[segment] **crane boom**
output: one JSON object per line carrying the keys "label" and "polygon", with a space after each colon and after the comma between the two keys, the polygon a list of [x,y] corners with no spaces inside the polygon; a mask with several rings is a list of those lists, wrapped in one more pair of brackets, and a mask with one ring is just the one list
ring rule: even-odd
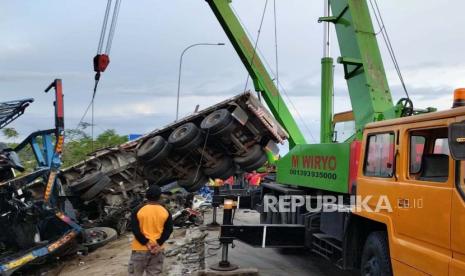
{"label": "crane boom", "polygon": [[[377,41],[366,0],[331,0],[330,5],[332,13],[320,18],[320,22],[334,23],[341,55],[337,60],[344,67],[344,77],[347,83],[352,109],[350,116],[355,122],[355,136],[342,143],[329,143],[330,133],[322,133],[323,143],[319,144],[303,144],[297,146],[279,160],[278,167],[277,181],[281,183],[343,193],[348,193],[354,180],[353,168],[357,167],[354,162],[358,159],[354,157],[360,143],[365,126],[372,122],[396,118],[397,114],[396,109],[393,103]],[[329,101],[322,101],[322,110],[328,111],[328,115],[322,117],[323,129],[327,132],[331,130],[331,123],[329,110],[331,101],[332,61],[328,56],[323,58],[322,96],[326,97]],[[334,115],[334,122],[339,121]]]}
{"label": "crane boom", "polygon": [[290,136],[289,141],[289,147],[292,148],[298,144],[305,144],[306,141],[293,116],[285,103],[272,79],[267,71],[254,47],[238,19],[230,7],[231,0],[206,0],[233,46],[247,70],[254,83],[255,90],[261,94],[273,114],[279,122],[286,130]]}
{"label": "crane boom", "polygon": [[330,2],[332,12],[332,16],[322,17],[318,20],[321,22],[329,22],[334,23],[341,54],[337,61],[344,66],[344,74],[347,84],[352,107],[356,130],[356,136],[359,140],[366,124],[371,122],[395,118],[396,114],[387,80],[385,71],[367,3],[365,0],[336,0]]}

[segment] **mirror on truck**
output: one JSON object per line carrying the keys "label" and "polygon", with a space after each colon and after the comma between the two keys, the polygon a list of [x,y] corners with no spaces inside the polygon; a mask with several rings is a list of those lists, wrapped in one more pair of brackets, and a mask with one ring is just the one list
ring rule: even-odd
{"label": "mirror on truck", "polygon": [[449,127],[449,145],[450,153],[453,159],[458,160],[465,160],[465,122],[460,122],[458,123],[452,123]]}

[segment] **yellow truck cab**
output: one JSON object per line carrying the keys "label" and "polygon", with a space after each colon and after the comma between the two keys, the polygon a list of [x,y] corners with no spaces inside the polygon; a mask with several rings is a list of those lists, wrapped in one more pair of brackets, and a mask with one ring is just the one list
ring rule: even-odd
{"label": "yellow truck cab", "polygon": [[[363,246],[388,246],[393,275],[465,275],[465,161],[461,161],[465,153],[465,124],[465,107],[458,107],[449,110],[379,122],[368,124],[364,131],[357,181],[356,192],[360,198],[369,198],[367,205],[374,209],[383,196],[387,201],[382,201],[393,208],[382,208],[377,212],[361,207],[353,213],[367,224],[373,223],[378,224],[368,236]],[[383,245],[383,234],[385,241]],[[367,258],[371,256],[361,256]]]}

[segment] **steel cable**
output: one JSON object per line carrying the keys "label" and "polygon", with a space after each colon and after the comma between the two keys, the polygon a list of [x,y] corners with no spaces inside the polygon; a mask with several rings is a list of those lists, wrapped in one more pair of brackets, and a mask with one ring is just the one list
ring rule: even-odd
{"label": "steel cable", "polygon": [[[301,114],[290,97],[285,88],[280,81],[278,84],[281,92],[285,95],[287,100],[291,105],[300,121],[309,134],[311,139],[315,142],[317,141],[314,137],[312,132]],[[261,51],[257,46],[256,51],[265,63],[264,65],[269,72],[271,76],[276,78],[276,74],[274,73],[270,64]],[[233,12],[244,29],[248,37],[250,38],[252,37],[250,32],[247,28],[243,22],[243,21],[232,5],[231,7],[233,11]]]}
{"label": "steel cable", "polygon": [[[257,33],[257,37],[255,41],[254,49],[253,54],[251,60],[251,66],[254,66],[254,62],[257,51],[257,49],[263,25],[264,19],[265,16],[268,3],[268,0],[266,0],[262,14],[260,23],[259,28]],[[250,74],[247,74],[246,83],[245,82],[244,94],[247,90],[248,84],[250,76]]]}
{"label": "steel cable", "polygon": [[104,19],[100,36],[97,52],[97,54],[100,54],[102,50],[105,36],[106,36],[106,29],[111,6],[112,0],[108,0],[105,12]]}
{"label": "steel cable", "polygon": [[380,27],[380,31],[379,31],[382,35],[390,56],[393,63],[399,79],[407,98],[410,99],[409,94],[407,90],[406,85],[399,66],[390,38],[385,26],[384,21],[381,14],[377,0],[374,0],[374,4],[373,5],[373,0],[370,0],[370,4],[372,8],[376,20],[379,27]]}
{"label": "steel cable", "polygon": [[113,39],[114,37],[116,26],[118,18],[120,6],[121,4],[121,0],[116,0],[115,6],[113,12],[113,16],[112,21],[110,27],[109,34],[106,47],[106,54],[109,55],[110,53],[111,48]]}
{"label": "steel cable", "polygon": [[[278,41],[277,22],[277,17],[276,4],[276,0],[274,0],[273,3],[274,26],[274,34],[275,50],[275,54],[276,76],[275,78],[276,82],[276,87],[279,94],[279,67],[278,48]],[[278,101],[278,114],[280,111],[280,101]]]}

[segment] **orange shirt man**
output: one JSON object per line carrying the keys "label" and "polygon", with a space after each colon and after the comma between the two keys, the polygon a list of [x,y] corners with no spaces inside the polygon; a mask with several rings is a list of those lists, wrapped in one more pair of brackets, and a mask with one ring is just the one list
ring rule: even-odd
{"label": "orange shirt man", "polygon": [[171,215],[167,209],[158,203],[161,193],[160,187],[156,185],[152,185],[146,192],[146,196],[147,202],[141,205],[134,210],[131,217],[131,224],[133,233],[135,238],[132,243],[132,252],[128,268],[129,275],[141,276],[145,273],[149,276],[162,274],[162,270],[164,257],[163,252],[163,244],[169,237],[173,230],[173,224]]}

